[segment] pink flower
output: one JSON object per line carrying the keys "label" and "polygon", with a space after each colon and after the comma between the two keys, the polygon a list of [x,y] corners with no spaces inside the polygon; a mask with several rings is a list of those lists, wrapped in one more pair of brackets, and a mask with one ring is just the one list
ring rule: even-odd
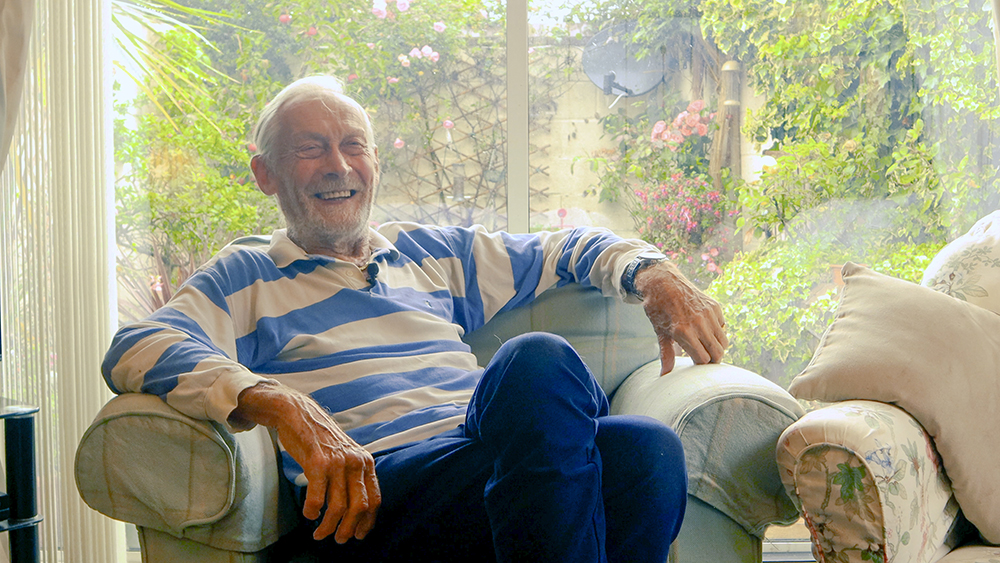
{"label": "pink flower", "polygon": [[292,16],[286,13],[279,16],[279,22],[285,24],[287,24],[291,22]]}
{"label": "pink flower", "polygon": [[399,82],[399,79],[395,77],[387,77],[387,82],[391,84]]}
{"label": "pink flower", "polygon": [[451,129],[454,127],[454,123],[450,120],[446,119],[443,123],[443,127],[446,129]]}
{"label": "pink flower", "polygon": [[437,32],[441,32],[445,31],[446,27],[446,26],[443,22],[439,21],[433,24],[433,29]]}
{"label": "pink flower", "polygon": [[376,45],[373,43],[370,42],[366,44],[367,47],[371,49],[374,49]]}
{"label": "pink flower", "polygon": [[418,48],[414,47],[409,53],[409,56],[415,58],[422,58],[423,54]]}
{"label": "pink flower", "polygon": [[440,56],[438,52],[434,51],[428,56],[431,61],[437,63],[440,57]]}
{"label": "pink flower", "polygon": [[710,257],[709,254],[705,253],[704,252],[701,256],[701,259],[704,261],[708,261]]}
{"label": "pink flower", "polygon": [[710,254],[713,256],[718,256],[719,252],[719,249],[714,247],[710,249]]}
{"label": "pink flower", "polygon": [[373,6],[372,11],[373,15],[380,19],[385,19],[388,15],[386,10],[384,8],[374,7]]}
{"label": "pink flower", "polygon": [[700,116],[696,114],[690,114],[685,117],[684,122],[688,127],[696,127],[700,122]]}
{"label": "pink flower", "polygon": [[689,128],[686,126],[682,126],[680,129],[680,134],[686,137],[691,135],[693,131]]}
{"label": "pink flower", "polygon": [[705,102],[702,100],[697,100],[691,102],[687,108],[687,111],[693,113],[698,113],[705,108]]}
{"label": "pink flower", "polygon": [[705,136],[708,132],[708,128],[706,124],[702,123],[698,123],[696,126],[696,130],[700,136]]}
{"label": "pink flower", "polygon": [[307,36],[312,36],[316,35],[318,31],[316,27],[312,26],[310,26],[306,32]]}
{"label": "pink flower", "polygon": [[397,137],[394,142],[393,145],[395,148],[400,149],[404,147],[405,143],[401,138]]}
{"label": "pink flower", "polygon": [[347,78],[347,80],[349,83],[354,81],[358,79],[358,75],[354,73],[351,73]]}
{"label": "pink flower", "polygon": [[410,62],[408,59],[406,59],[400,62],[403,67],[409,67],[411,63]]}
{"label": "pink flower", "polygon": [[250,142],[252,143],[248,143],[247,147],[250,152],[252,153],[256,153],[257,151],[257,147],[254,143]]}
{"label": "pink flower", "polygon": [[421,53],[425,56],[430,57],[433,52],[434,52],[432,48],[428,45],[424,45],[420,50]]}
{"label": "pink flower", "polygon": [[719,270],[718,266],[713,262],[711,262],[707,265],[706,269],[710,271],[711,272],[718,272]]}
{"label": "pink flower", "polygon": [[397,0],[397,7],[400,12],[404,12],[408,10],[410,7],[409,1],[407,0]]}
{"label": "pink flower", "polygon": [[667,129],[665,121],[661,120],[654,124],[652,131],[652,136],[657,137]]}

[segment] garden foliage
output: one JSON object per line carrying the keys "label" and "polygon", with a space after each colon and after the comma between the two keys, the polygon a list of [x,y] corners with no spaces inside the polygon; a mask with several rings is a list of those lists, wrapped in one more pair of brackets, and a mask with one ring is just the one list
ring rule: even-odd
{"label": "garden foliage", "polygon": [[[559,78],[575,71],[582,30],[596,30],[628,20],[638,21],[634,42],[640,55],[663,57],[670,77],[648,96],[627,98],[603,119],[606,149],[575,157],[599,173],[600,181],[584,193],[627,207],[640,236],[667,251],[690,277],[724,303],[732,345],[727,359],[785,382],[806,363],[836,304],[831,266],[850,260],[914,281],[935,250],[1000,204],[998,169],[1000,123],[990,6],[988,1],[846,0],[647,0],[577,4],[564,21],[532,40],[531,128],[544,129],[565,87]],[[276,91],[297,76],[334,73],[373,115],[383,175],[378,216],[446,224],[484,223],[491,228],[505,227],[505,132],[504,3],[465,0],[369,0],[333,3],[319,0],[189,0],[192,7],[220,14],[163,32],[152,44],[180,63],[174,68],[153,65],[133,108],[121,102],[117,134],[120,265],[137,314],[158,306],[195,266],[235,235],[268,231],[280,221],[273,203],[257,193],[248,174],[250,120]],[[762,168],[753,155],[767,156]]]}

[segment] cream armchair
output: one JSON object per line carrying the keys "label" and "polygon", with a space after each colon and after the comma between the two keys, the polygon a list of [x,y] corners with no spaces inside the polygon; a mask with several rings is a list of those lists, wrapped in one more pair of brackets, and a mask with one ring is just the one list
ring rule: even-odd
{"label": "cream armchair", "polygon": [[[678,431],[685,448],[690,480],[687,514],[672,556],[680,562],[761,562],[761,537],[769,524],[793,522],[798,516],[779,479],[773,453],[779,434],[803,413],[797,402],[785,391],[753,373],[728,365],[695,366],[681,357],[672,373],[660,378],[656,339],[641,307],[624,305],[595,291],[572,285],[547,292],[530,306],[502,314],[467,338],[482,363],[489,359],[502,341],[526,331],[543,330],[563,335],[581,353],[611,398],[611,412],[649,415],[665,421]],[[88,505],[110,517],[137,524],[144,562],[253,562],[297,560],[280,539],[300,522],[287,485],[279,473],[274,436],[261,426],[233,436],[211,422],[192,420],[167,406],[155,396],[128,393],[111,400],[97,416],[78,448],[75,470],[79,491]]]}
{"label": "cream armchair", "polygon": [[801,511],[811,535],[814,555],[819,562],[948,563],[998,563],[1000,548],[988,544],[1000,542],[1000,490],[995,486],[1000,445],[997,409],[1000,404],[1000,220],[1000,210],[979,221],[968,233],[945,247],[928,266],[920,286],[868,272],[859,267],[845,268],[846,287],[835,318],[808,368],[793,381],[789,391],[802,398],[838,402],[810,412],[785,430],[777,446],[777,461],[784,486]]}

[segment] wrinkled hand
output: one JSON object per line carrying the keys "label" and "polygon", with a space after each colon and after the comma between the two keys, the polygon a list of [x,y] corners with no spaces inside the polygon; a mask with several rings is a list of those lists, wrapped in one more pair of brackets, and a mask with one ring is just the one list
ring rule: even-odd
{"label": "wrinkled hand", "polygon": [[720,363],[728,343],[722,310],[720,304],[699,290],[671,262],[661,262],[638,271],[634,284],[643,297],[643,305],[657,335],[661,353],[661,375],[668,373],[673,369],[675,357],[674,343],[678,344],[697,364]]}
{"label": "wrinkled hand", "polygon": [[318,519],[324,506],[326,510],[320,524],[314,532],[314,539],[321,540],[332,534],[337,542],[343,544],[351,538],[363,539],[373,528],[381,501],[381,495],[375,472],[375,464],[372,456],[344,432],[321,406],[308,396],[282,386],[262,383],[243,391],[239,397],[239,405],[230,420],[245,420],[276,428],[281,443],[289,454],[301,465],[308,483],[302,515],[311,520]]}

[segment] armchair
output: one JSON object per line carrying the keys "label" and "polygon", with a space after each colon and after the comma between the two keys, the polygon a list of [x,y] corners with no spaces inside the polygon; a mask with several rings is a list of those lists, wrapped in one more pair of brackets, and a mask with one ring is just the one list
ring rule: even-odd
{"label": "armchair", "polygon": [[789,391],[801,398],[837,402],[810,412],[786,429],[778,442],[777,459],[784,487],[801,511],[811,535],[814,555],[819,563],[874,561],[904,563],[994,563],[1000,560],[997,534],[1000,529],[1000,507],[996,501],[997,402],[1000,398],[998,374],[1000,348],[1000,210],[980,220],[969,232],[944,248],[926,268],[921,286],[852,268],[844,268],[847,284],[833,324],[824,336],[810,366],[793,381]]}
{"label": "armchair", "polygon": [[[803,413],[797,402],[781,388],[746,370],[727,365],[695,366],[681,357],[671,375],[660,378],[656,339],[641,307],[624,305],[597,292],[572,285],[546,292],[531,305],[502,314],[466,338],[483,364],[505,339],[530,330],[544,330],[565,336],[582,355],[611,399],[611,412],[649,415],[665,421],[678,431],[685,448],[690,480],[687,514],[671,557],[683,562],[760,562],[761,538],[767,525],[792,523],[798,516],[779,479],[773,453],[779,433]],[[280,477],[273,433],[262,427],[233,435],[211,422],[192,420],[169,407],[153,395],[128,394],[115,397],[100,411],[79,445],[75,467],[78,489],[89,506],[111,517],[138,525],[143,561],[236,562],[293,561],[280,540],[300,522],[286,482]]]}

